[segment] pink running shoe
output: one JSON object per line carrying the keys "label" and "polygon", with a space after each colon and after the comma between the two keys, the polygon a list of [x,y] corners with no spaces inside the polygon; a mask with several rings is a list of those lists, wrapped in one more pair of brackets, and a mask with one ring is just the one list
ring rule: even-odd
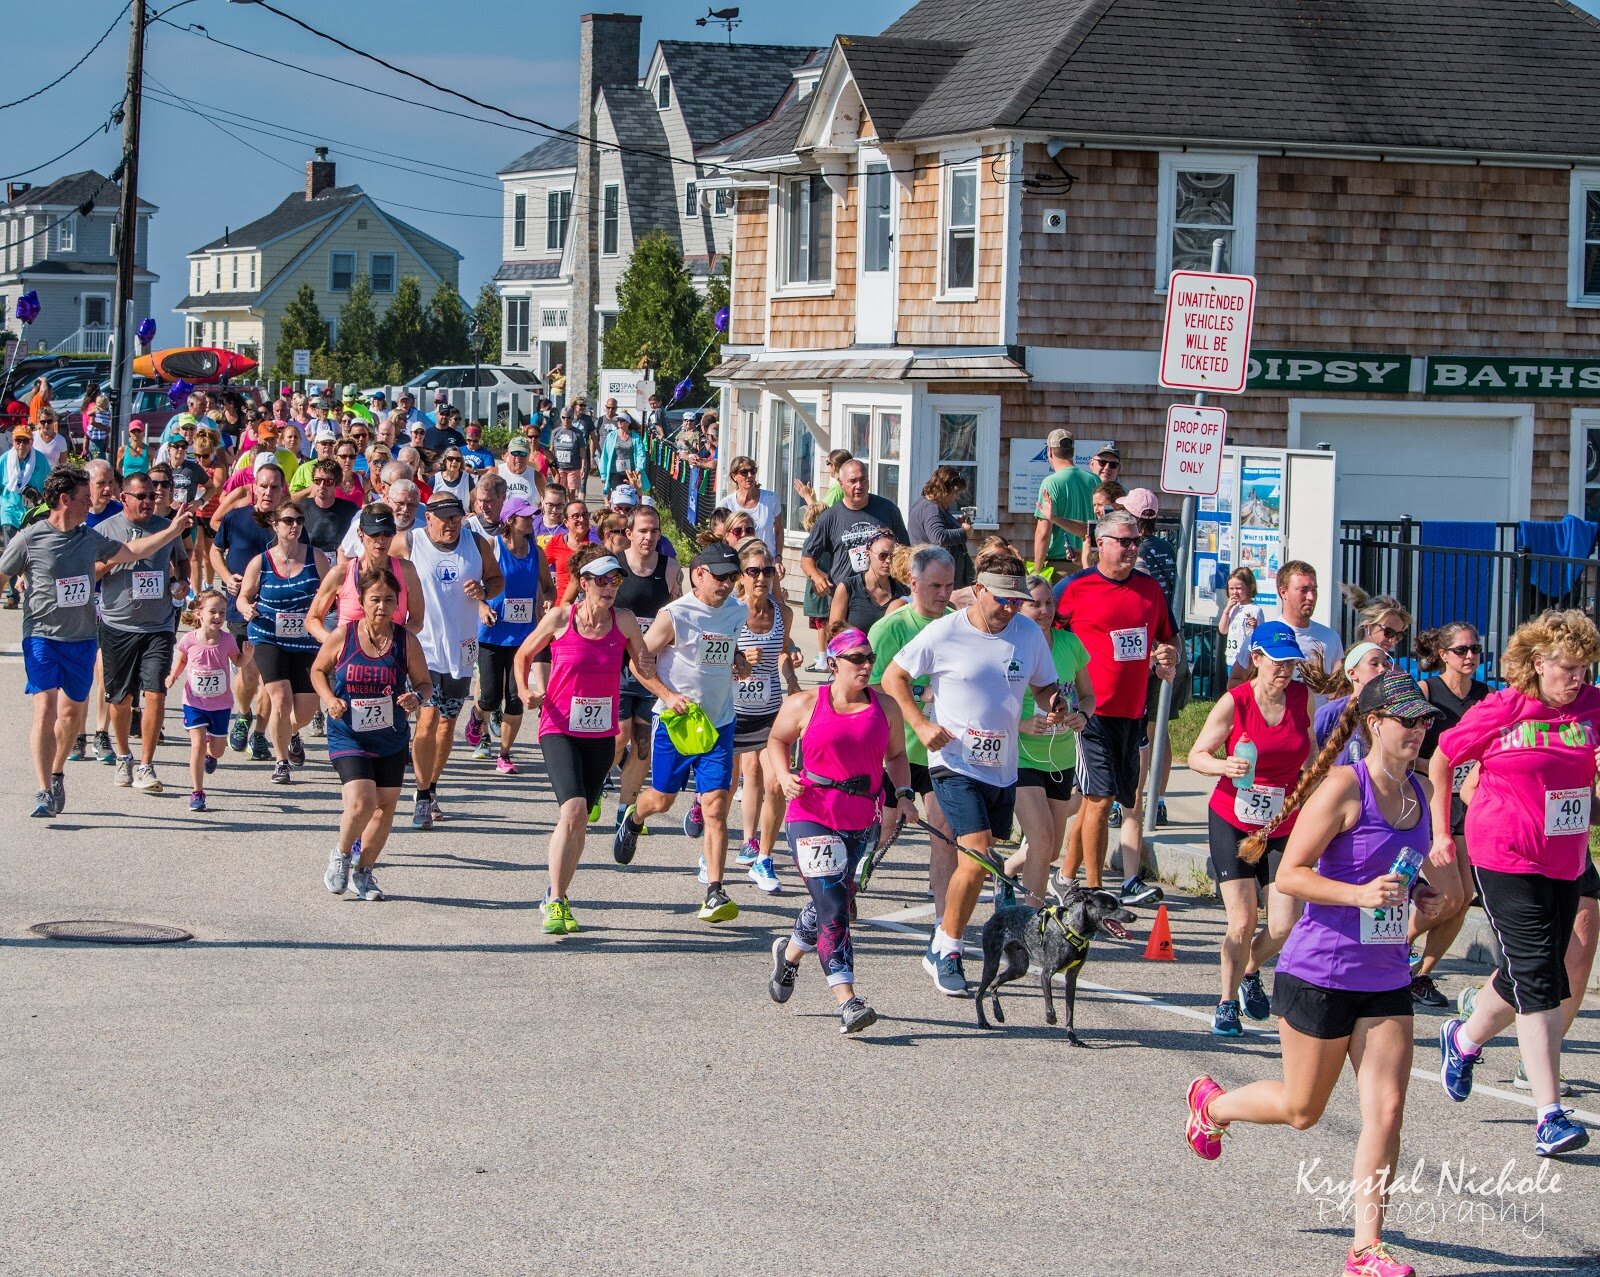
{"label": "pink running shoe", "polygon": [[1204,1160],[1216,1160],[1221,1154],[1221,1140],[1227,1128],[1212,1122],[1205,1111],[1215,1097],[1224,1093],[1223,1088],[1208,1076],[1202,1075],[1190,1083],[1187,1093],[1189,1114],[1186,1125],[1186,1139],[1193,1151]]}
{"label": "pink running shoe", "polygon": [[1393,1257],[1383,1243],[1379,1242],[1359,1252],[1353,1248],[1347,1255],[1344,1271],[1345,1277],[1415,1277],[1415,1269],[1411,1266],[1400,1262]]}
{"label": "pink running shoe", "polygon": [[518,768],[508,755],[502,753],[498,755],[495,764],[495,768],[498,773],[506,775],[518,775]]}
{"label": "pink running shoe", "polygon": [[484,733],[483,720],[479,718],[474,710],[469,710],[468,717],[464,729],[464,733],[467,743],[475,748],[481,743]]}

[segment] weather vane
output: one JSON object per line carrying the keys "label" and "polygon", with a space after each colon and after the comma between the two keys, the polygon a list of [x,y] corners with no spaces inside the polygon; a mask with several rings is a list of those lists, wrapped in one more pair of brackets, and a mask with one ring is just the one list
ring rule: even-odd
{"label": "weather vane", "polygon": [[709,10],[706,16],[695,20],[695,24],[700,27],[705,27],[713,23],[723,25],[727,32],[729,45],[731,45],[733,28],[740,24],[740,10],[736,6],[719,10]]}

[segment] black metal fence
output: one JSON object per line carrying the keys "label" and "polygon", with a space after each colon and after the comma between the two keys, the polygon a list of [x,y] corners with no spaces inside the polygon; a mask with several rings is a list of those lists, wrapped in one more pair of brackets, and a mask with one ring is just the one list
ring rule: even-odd
{"label": "black metal fence", "polygon": [[675,447],[661,440],[646,439],[646,471],[652,495],[658,507],[668,510],[680,527],[687,531],[698,531],[705,527],[716,504],[715,471],[691,465]]}

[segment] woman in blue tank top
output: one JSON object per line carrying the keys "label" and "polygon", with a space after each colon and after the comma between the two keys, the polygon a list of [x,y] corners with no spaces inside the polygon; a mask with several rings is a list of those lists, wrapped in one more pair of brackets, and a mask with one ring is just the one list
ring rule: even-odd
{"label": "woman in blue tank top", "polygon": [[[1284,1079],[1258,1081],[1228,1093],[1206,1075],[1189,1084],[1187,1138],[1197,1155],[1211,1161],[1220,1155],[1222,1136],[1232,1121],[1309,1128],[1320,1119],[1348,1057],[1359,1083],[1362,1128],[1353,1170],[1354,1237],[1344,1270],[1348,1277],[1409,1277],[1415,1270],[1392,1257],[1380,1239],[1387,1184],[1398,1169],[1399,1133],[1412,1062],[1413,1034],[1407,937],[1410,906],[1431,916],[1450,906],[1457,875],[1440,873],[1443,891],[1418,882],[1417,873],[1429,865],[1431,791],[1427,782],[1411,774],[1431,719],[1438,714],[1408,674],[1389,670],[1364,686],[1283,808],[1286,815],[1304,802],[1275,879],[1278,890],[1307,902],[1278,959],[1272,1008],[1278,1017]],[[1354,766],[1330,767],[1356,729],[1365,736],[1369,750]],[[1241,845],[1241,859],[1260,858],[1271,824]]]}
{"label": "woman in blue tank top", "polygon": [[386,566],[365,570],[357,581],[364,616],[349,625],[334,628],[314,660],[311,676],[326,715],[329,757],[342,783],[343,809],[336,843],[323,882],[330,892],[341,895],[347,887],[361,900],[383,899],[371,872],[389,836],[409,757],[410,731],[408,717],[432,696],[431,681],[421,646],[393,619],[399,596],[399,581]]}
{"label": "woman in blue tank top", "polygon": [[500,714],[500,744],[495,767],[500,774],[517,774],[510,752],[520,730],[524,707],[517,693],[512,657],[540,620],[541,583],[544,573],[542,557],[532,534],[534,509],[527,501],[515,496],[508,498],[502,507],[500,535],[494,539],[494,549],[504,582],[503,591],[485,601],[497,620],[491,625],[480,623],[478,634],[479,697],[469,708],[465,729],[466,740],[474,747],[474,759],[489,760],[493,751],[485,721],[492,715]]}

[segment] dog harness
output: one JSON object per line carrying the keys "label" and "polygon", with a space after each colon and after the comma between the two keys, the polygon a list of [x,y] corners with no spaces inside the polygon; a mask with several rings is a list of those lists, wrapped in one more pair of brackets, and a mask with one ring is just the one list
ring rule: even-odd
{"label": "dog harness", "polygon": [[1064,917],[1065,911],[1061,905],[1043,907],[1039,912],[1038,927],[1041,938],[1045,935],[1051,922],[1055,924],[1068,948],[1069,960],[1059,969],[1063,971],[1074,969],[1082,965],[1086,959],[1090,944],[1090,939],[1078,933],[1067,924]]}

